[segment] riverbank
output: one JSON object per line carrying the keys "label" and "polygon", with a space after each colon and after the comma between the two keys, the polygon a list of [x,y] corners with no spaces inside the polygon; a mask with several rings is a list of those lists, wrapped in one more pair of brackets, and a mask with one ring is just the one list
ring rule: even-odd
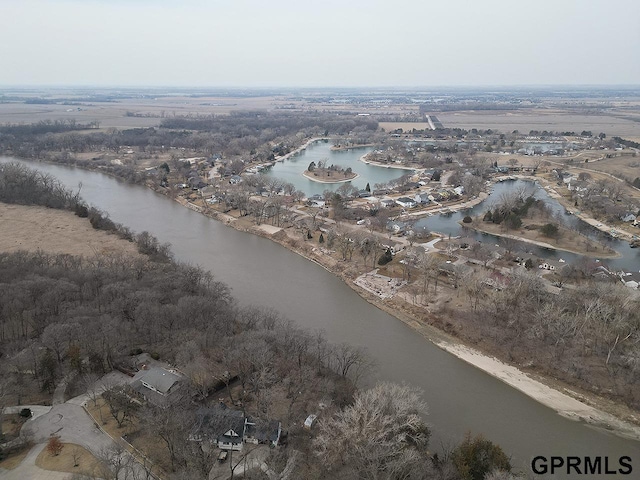
{"label": "riverbank", "polygon": [[[410,310],[410,305],[406,303],[380,302],[373,298],[367,298],[366,294],[356,288],[352,283],[351,278],[345,270],[347,263],[333,261],[320,251],[311,251],[309,243],[302,241],[299,234],[291,231],[289,236],[281,228],[277,231],[267,232],[258,229],[239,225],[235,218],[230,216],[224,216],[235,229],[250,232],[270,239],[301,255],[326,269],[342,279],[352,288],[366,300],[405,323],[437,345],[442,338],[446,338],[446,334],[432,326],[428,325],[429,319],[425,317],[431,315],[423,310],[419,313],[404,313],[404,310]],[[603,399],[598,399],[594,396],[582,394],[587,404],[597,405]],[[554,388],[553,379],[542,379],[547,384]],[[459,339],[452,338],[450,343],[464,345]],[[557,390],[563,391],[567,386],[559,386]],[[608,428],[603,419],[602,428]],[[531,395],[535,400],[542,401]],[[164,190],[170,196],[171,192]],[[492,358],[489,354],[484,356]]]}
{"label": "riverbank", "polygon": [[215,216],[232,228],[267,238],[314,263],[340,278],[365,300],[401,321],[435,345],[490,375],[497,378],[568,419],[582,422],[622,437],[640,441],[640,415],[623,405],[617,404],[588,392],[580,391],[554,378],[530,374],[487,353],[476,350],[457,338],[429,323],[428,318],[432,314],[425,312],[418,314],[411,309],[410,305],[398,296],[392,299],[380,299],[356,284],[354,276],[345,263],[338,261],[306,242],[301,242],[287,233],[284,228],[270,229],[242,226],[234,217],[224,214]]}

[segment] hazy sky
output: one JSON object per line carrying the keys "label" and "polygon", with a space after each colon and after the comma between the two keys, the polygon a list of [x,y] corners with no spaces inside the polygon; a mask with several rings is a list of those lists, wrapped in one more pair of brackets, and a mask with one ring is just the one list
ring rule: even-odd
{"label": "hazy sky", "polygon": [[640,84],[640,0],[407,0],[403,1],[325,0],[118,0],[0,0],[0,85],[263,86],[421,86],[468,85],[599,84]]}

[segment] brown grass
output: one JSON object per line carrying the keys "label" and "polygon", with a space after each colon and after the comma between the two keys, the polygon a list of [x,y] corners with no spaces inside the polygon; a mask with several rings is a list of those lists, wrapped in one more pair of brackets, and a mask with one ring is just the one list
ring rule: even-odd
{"label": "brown grass", "polygon": [[13,451],[5,458],[0,462],[0,467],[7,470],[11,470],[15,468],[21,464],[24,459],[29,453],[33,446],[32,444],[28,444],[17,450]]}
{"label": "brown grass", "polygon": [[42,251],[54,254],[67,254],[89,256],[93,256],[97,254],[141,256],[138,252],[135,244],[122,239],[115,235],[94,229],[86,218],[80,218],[70,212],[35,206],[13,205],[0,203],[0,252],[12,252],[20,250],[33,251]]}
{"label": "brown grass", "polygon": [[[58,456],[52,456],[45,447],[35,460],[37,466],[45,470],[49,470],[62,472],[77,473],[87,475],[91,475],[100,470],[100,461],[90,452],[84,448],[78,445],[64,442],[62,451]],[[76,455],[78,466],[75,466],[74,455]]]}
{"label": "brown grass", "polygon": [[[470,228],[496,235],[509,235],[534,242],[539,242],[551,245],[555,248],[588,256],[607,257],[613,257],[617,256],[616,252],[603,244],[592,240],[585,236],[581,235],[577,232],[569,229],[551,219],[538,215],[532,217],[522,218],[522,227],[516,230],[507,230],[501,225],[483,221],[481,216],[475,217],[472,223],[464,225]],[[558,237],[552,238],[542,235],[539,229],[546,223],[554,223],[558,227],[559,233]],[[524,228],[527,226],[534,227],[530,229]]]}
{"label": "brown grass", "polygon": [[491,129],[506,133],[516,130],[527,134],[530,130],[565,131],[573,131],[579,133],[584,130],[592,131],[594,135],[603,132],[610,136],[616,135],[626,138],[640,136],[640,123],[606,114],[583,114],[554,109],[545,110],[533,108],[510,111],[474,111],[438,112],[437,117],[446,128],[483,129]]}
{"label": "brown grass", "polygon": [[131,423],[126,423],[120,428],[113,416],[109,413],[109,409],[104,400],[100,396],[95,407],[92,400],[87,405],[87,410],[97,424],[111,436],[116,439],[118,439],[124,435],[136,432],[139,428],[137,421],[135,420]]}
{"label": "brown grass", "polygon": [[168,462],[169,454],[163,441],[157,437],[151,437],[144,434],[139,425],[138,421],[134,419],[133,423],[128,423],[119,428],[114,418],[109,413],[108,407],[102,398],[99,398],[95,406],[92,400],[86,405],[87,410],[94,421],[114,439],[119,440],[123,435],[127,435],[128,442],[136,449],[126,448],[137,458],[140,463],[143,463],[139,453],[141,453],[154,463],[153,471],[162,477],[165,477],[163,469],[171,467]]}

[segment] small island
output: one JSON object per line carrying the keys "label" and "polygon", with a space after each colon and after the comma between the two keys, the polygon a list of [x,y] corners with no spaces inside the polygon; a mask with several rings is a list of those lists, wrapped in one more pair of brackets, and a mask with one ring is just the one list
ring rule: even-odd
{"label": "small island", "polygon": [[323,183],[339,183],[351,181],[359,176],[358,174],[352,171],[351,166],[345,169],[337,165],[333,165],[327,166],[327,160],[320,160],[317,164],[312,161],[302,175],[312,181]]}
{"label": "small island", "polygon": [[606,245],[590,238],[576,230],[564,226],[542,200],[536,199],[531,195],[523,195],[523,191],[512,195],[503,195],[499,202],[481,216],[473,217],[467,216],[460,223],[467,228],[505,238],[532,244],[551,249],[570,252],[591,257],[608,258],[614,258],[620,256],[617,252]]}

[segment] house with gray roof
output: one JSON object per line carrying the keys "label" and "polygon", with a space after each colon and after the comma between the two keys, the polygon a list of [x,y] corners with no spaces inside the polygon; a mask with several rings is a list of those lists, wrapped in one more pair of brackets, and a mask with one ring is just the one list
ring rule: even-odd
{"label": "house with gray roof", "polygon": [[165,402],[167,396],[175,391],[182,377],[174,372],[157,367],[152,367],[147,370],[143,370],[142,374],[131,384],[131,388],[142,396],[146,400],[157,405]]}
{"label": "house with gray roof", "polygon": [[248,416],[245,420],[245,428],[244,439],[246,443],[263,444],[269,444],[277,447],[282,432],[281,423],[276,420],[270,420],[254,419]]}
{"label": "house with gray roof", "polygon": [[242,450],[245,431],[245,418],[242,412],[230,409],[225,405],[221,403],[211,408],[202,408],[197,411],[196,416],[196,422],[192,428],[189,436],[189,440],[201,442],[208,442],[212,444],[216,444],[221,450],[231,450],[238,451]]}
{"label": "house with gray roof", "polygon": [[242,451],[244,443],[278,445],[282,433],[281,422],[273,420],[256,419],[244,416],[242,412],[230,408],[222,403],[211,408],[200,408],[196,414],[196,421],[191,430],[188,439],[192,441],[214,443],[220,450]]}

